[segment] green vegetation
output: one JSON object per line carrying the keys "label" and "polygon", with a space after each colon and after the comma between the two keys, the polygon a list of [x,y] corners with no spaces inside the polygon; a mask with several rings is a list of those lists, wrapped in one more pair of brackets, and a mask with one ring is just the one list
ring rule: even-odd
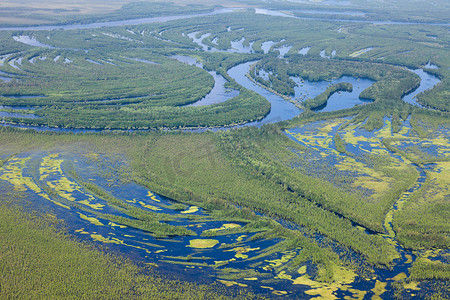
{"label": "green vegetation", "polygon": [[450,110],[449,104],[450,102],[450,94],[448,88],[449,84],[445,82],[439,85],[435,88],[431,90],[426,91],[418,97],[417,101],[421,104],[428,107],[439,110],[449,112]]}
{"label": "green vegetation", "polygon": [[[420,2],[411,8],[404,0],[382,5],[377,2],[352,0],[358,11],[335,3],[278,1],[277,2],[243,1],[250,8],[228,13],[138,25],[65,30],[0,30],[0,112],[5,123],[62,128],[124,130],[115,132],[65,134],[0,127],[0,180],[2,199],[14,199],[22,205],[33,205],[37,198],[76,225],[75,233],[92,241],[141,252],[156,262],[172,263],[177,268],[202,272],[227,287],[250,287],[277,295],[289,295],[300,284],[306,295],[334,298],[338,290],[356,298],[412,295],[432,281],[437,284],[419,296],[439,297],[449,278],[448,257],[450,227],[448,223],[449,171],[449,82],[448,27],[424,23],[448,23],[448,2],[437,0],[434,6]],[[0,204],[1,244],[3,275],[0,284],[1,297],[72,298],[195,298],[256,297],[245,293],[227,294],[219,288],[167,281],[125,260],[98,251],[91,246],[76,241],[59,229],[64,228],[51,213],[38,217],[6,204]],[[213,132],[191,133],[168,129],[234,126],[261,119],[274,109],[264,97],[239,85],[226,73],[231,67],[254,60],[249,76],[257,83],[288,100],[295,94],[293,77],[314,82],[350,76],[371,79],[374,83],[359,95],[373,102],[338,111],[314,113],[336,92],[354,89],[348,82],[330,86],[316,98],[294,103],[306,110],[297,117],[277,124]],[[19,24],[28,18],[30,23],[67,24],[210,12],[215,4],[199,5],[178,0],[173,4],[151,3],[126,3],[121,9],[115,0],[110,4],[117,9],[102,13],[91,5],[75,6],[83,15],[51,5],[48,11],[19,10],[7,4],[10,16],[0,13],[0,22]],[[215,82],[208,72],[215,71],[226,79],[225,87],[240,94],[224,102],[198,107],[189,106],[211,92]],[[439,85],[416,96],[418,102],[429,109],[418,108],[404,102],[402,97],[418,88],[421,79],[408,69],[420,68],[440,79]],[[396,269],[397,263],[411,268],[387,279],[380,268]],[[181,63],[173,55],[185,55],[197,60],[203,68]],[[291,17],[272,16],[251,7],[262,7],[284,12]],[[363,23],[372,20],[418,22],[411,25]],[[355,288],[357,277],[368,280],[363,292]],[[28,39],[44,44],[32,46],[17,41]],[[133,186],[126,194],[118,187]],[[144,239],[125,233],[140,232]],[[224,6],[237,6],[233,1],[225,1]],[[202,38],[200,45],[190,37]],[[133,194],[138,185],[142,194]],[[283,47],[289,52],[280,54]]]}
{"label": "green vegetation", "polygon": [[[266,115],[270,108],[269,102],[255,93],[239,87],[240,95],[226,102],[209,106],[195,107],[179,107],[199,100],[207,94],[214,84],[212,76],[200,68],[187,65],[158,54],[147,54],[142,51],[121,52],[120,56],[112,55],[111,60],[89,57],[102,65],[90,62],[85,55],[71,53],[70,58],[72,62],[66,63],[62,57],[55,64],[54,59],[62,54],[58,51],[38,52],[33,51],[25,57],[20,73],[35,72],[46,74],[41,77],[29,77],[20,75],[20,81],[1,85],[2,104],[21,107],[34,106],[40,107],[33,112],[42,118],[37,119],[19,118],[8,118],[12,122],[37,126],[46,125],[51,127],[105,129],[143,129],[167,127],[174,128],[232,125],[256,120]],[[135,62],[134,57],[155,63]],[[17,96],[41,95],[46,97],[33,97],[17,98]],[[24,54],[9,57],[10,62]],[[33,57],[38,58],[35,63],[28,62]],[[246,57],[239,57],[240,61],[245,61]],[[10,65],[6,63],[7,69],[13,69]],[[42,57],[48,58],[41,62]]]}
{"label": "green vegetation", "polygon": [[164,279],[154,273],[153,269],[138,267],[129,261],[111,254],[107,254],[89,245],[74,240],[60,229],[61,225],[54,215],[32,216],[17,207],[6,204],[6,198],[0,206],[1,224],[2,230],[0,234],[2,242],[0,248],[3,254],[0,259],[3,275],[0,281],[1,286],[0,295],[2,299],[17,298],[81,298],[89,299],[100,298],[116,299],[120,298],[165,299],[181,298],[186,299],[200,299],[205,298],[224,299],[238,297],[247,299],[255,296],[242,292],[237,295],[229,296],[217,286],[196,285],[185,282],[181,283],[177,281]]}
{"label": "green vegetation", "polygon": [[309,99],[305,100],[302,104],[305,108],[308,108],[313,110],[325,106],[328,100],[334,93],[342,91],[347,92],[352,92],[353,88],[352,84],[348,83],[339,83],[333,85],[329,87],[321,94],[313,99]]}
{"label": "green vegetation", "polygon": [[[278,92],[286,95],[290,95],[294,94],[294,88],[295,83],[289,78],[290,76],[299,77],[311,81],[319,81],[339,78],[346,75],[361,78],[367,78],[377,81],[371,86],[360,94],[361,98],[377,101],[399,101],[402,96],[415,89],[420,84],[420,79],[417,75],[402,69],[388,65],[374,64],[363,62],[356,62],[341,60],[336,61],[332,60],[304,57],[300,55],[292,55],[287,59],[282,60],[273,58],[267,58],[262,60],[256,65],[254,73],[251,73],[255,80],[273,89]],[[340,91],[351,91],[349,84],[341,83],[328,88],[325,92],[313,99],[309,99],[302,103],[305,107],[313,109],[323,106],[331,95],[335,92]],[[270,76],[268,82],[257,76],[258,70],[264,70],[277,75]]]}
{"label": "green vegetation", "polygon": [[418,258],[414,263],[411,271],[410,280],[428,280],[432,279],[449,280],[450,267],[448,263],[446,263],[439,261],[432,261],[426,258]]}

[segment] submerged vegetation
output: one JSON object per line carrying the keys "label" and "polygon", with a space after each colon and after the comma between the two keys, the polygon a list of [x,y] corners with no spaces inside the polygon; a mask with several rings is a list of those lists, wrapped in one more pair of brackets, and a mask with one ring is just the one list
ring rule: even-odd
{"label": "submerged vegetation", "polygon": [[247,299],[256,296],[246,293],[231,294],[227,295],[218,285],[214,286],[199,285],[165,279],[155,273],[154,269],[150,267],[138,267],[130,261],[119,257],[96,250],[90,245],[73,240],[68,234],[61,231],[61,221],[53,214],[49,213],[39,216],[32,216],[15,205],[7,204],[9,199],[3,198],[3,202],[0,206],[1,226],[2,230],[0,234],[2,242],[0,248],[3,254],[0,260],[2,267],[2,274],[0,295],[2,299],[17,298],[83,298],[87,299],[102,298],[116,299],[124,297],[130,298],[155,299],[172,299],[176,298],[191,299],[203,299],[207,298],[222,299],[232,299],[236,297]]}
{"label": "submerged vegetation", "polygon": [[[3,276],[0,280],[1,298],[164,298],[209,299],[275,297],[340,299],[345,298],[448,298],[450,229],[449,218],[450,177],[448,24],[425,24],[448,22],[447,15],[424,8],[422,16],[412,8],[409,14],[386,12],[376,4],[356,1],[361,11],[331,3],[276,1],[245,1],[247,9],[213,11],[214,6],[147,3],[131,3],[102,15],[52,14],[34,15],[30,22],[72,24],[57,31],[40,28],[0,30],[0,116],[3,122],[0,132],[0,234]],[[284,108],[277,107],[277,101],[290,101],[298,116],[289,120],[266,117]],[[330,102],[340,101],[352,90],[358,90],[359,104],[323,110]],[[237,82],[230,69],[244,65],[249,66],[248,85]],[[119,20],[159,16],[163,19],[130,23]],[[223,97],[212,104],[192,106],[206,97]],[[12,10],[18,24],[29,15]],[[299,98],[297,90],[304,85],[312,89]],[[117,22],[83,27],[94,21]],[[262,96],[261,88],[278,99]],[[371,24],[375,20],[396,22]],[[359,80],[367,81],[362,89]]]}

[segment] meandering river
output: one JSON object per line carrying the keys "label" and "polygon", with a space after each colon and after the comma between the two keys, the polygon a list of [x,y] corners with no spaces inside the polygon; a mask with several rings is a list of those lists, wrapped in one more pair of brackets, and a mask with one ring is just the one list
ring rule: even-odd
{"label": "meandering river", "polygon": [[[245,224],[213,221],[209,218],[208,213],[197,207],[188,207],[181,211],[170,208],[176,203],[133,183],[112,188],[107,179],[95,174],[96,167],[84,157],[66,153],[36,152],[18,155],[17,161],[9,161],[3,171],[15,172],[19,162],[24,162],[20,175],[35,182],[34,191],[30,190],[30,198],[41,204],[44,210],[51,209],[65,216],[67,224],[79,236],[102,243],[108,243],[110,247],[127,254],[136,260],[160,264],[176,272],[182,278],[192,277],[193,273],[199,275],[197,280],[204,280],[212,272],[210,266],[219,262],[235,267],[248,268],[252,262],[245,259],[256,255],[258,250],[267,248],[275,244],[276,240],[246,240],[252,235],[231,234],[212,238],[218,243],[239,244],[240,248],[211,248],[206,250],[195,247],[194,241],[198,239],[193,237],[166,239],[158,239],[140,230],[115,224],[106,219],[72,208],[69,215],[66,201],[55,205],[40,194],[47,181],[68,182],[75,188],[73,196],[78,200],[89,199],[88,206],[97,209],[107,206],[105,201],[93,195],[78,185],[75,179],[70,176],[68,161],[74,162],[72,166],[82,177],[89,179],[131,205],[144,209],[178,216],[177,220],[167,222],[173,225],[190,227],[196,234],[200,234],[206,230],[221,231],[239,227]],[[262,120],[238,126],[259,126],[291,119],[303,112],[293,104],[255,83],[246,76],[253,61],[238,65],[228,70],[228,75],[245,88],[253,91],[266,98],[271,104],[271,112]],[[209,13],[179,16],[140,19],[79,25],[47,26],[16,28],[0,28],[0,30],[23,30],[86,29],[113,26],[133,25],[174,20],[232,12],[232,9],[222,9]],[[355,89],[354,101],[342,101],[333,97],[347,97],[346,93],[337,94],[330,98],[329,103],[323,110],[328,111],[351,107],[358,104],[359,94],[364,89],[370,86],[371,82],[349,77],[340,79],[361,86]],[[402,257],[393,270],[375,270],[379,280],[388,281],[401,272],[406,272],[415,257],[411,253],[402,251]],[[420,87],[403,98],[406,102],[417,105],[414,101],[416,95],[433,87],[440,82],[438,78],[419,69],[413,71],[421,77]],[[210,73],[215,79],[218,87],[194,105],[207,105],[228,100],[232,95],[223,93],[223,77],[214,73]],[[324,91],[329,82],[312,83],[308,82],[299,83],[296,92],[310,96]],[[37,171],[25,164],[28,159],[47,172],[49,177],[45,179],[37,179]],[[95,130],[82,130],[24,126],[16,125],[20,127],[69,132],[86,132]],[[369,290],[375,284],[374,280],[357,282],[352,287]],[[420,187],[425,178],[425,173],[422,169],[420,177],[414,187],[404,194],[412,193]],[[196,258],[189,268],[176,263],[185,263],[183,257],[188,255]],[[385,222],[385,229],[393,240],[392,222]],[[277,283],[270,284],[274,287],[281,289],[285,284],[277,277]],[[304,292],[308,287],[289,287],[296,292]],[[4,111],[0,116],[19,116],[20,114]],[[296,228],[296,224],[280,221],[287,228]],[[205,217],[196,221],[189,220],[188,215]],[[57,164],[59,160],[64,161],[56,171],[50,167]],[[269,258],[282,260],[285,256],[279,257],[275,254]],[[261,292],[263,287],[254,284],[253,288]],[[260,259],[261,266],[269,265],[264,259]],[[396,210],[398,202],[392,208],[390,214]],[[214,130],[228,129],[230,127],[214,128]],[[187,63],[197,63],[184,58]],[[105,212],[110,213],[106,207]],[[266,270],[261,267],[259,271]],[[348,296],[342,292],[342,296]]]}

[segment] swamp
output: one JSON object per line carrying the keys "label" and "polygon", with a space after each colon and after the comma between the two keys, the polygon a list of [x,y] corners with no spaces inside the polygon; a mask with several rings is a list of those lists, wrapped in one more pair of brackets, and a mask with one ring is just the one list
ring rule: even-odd
{"label": "swamp", "polygon": [[444,0],[429,1],[287,1],[231,0],[224,1],[176,0],[169,3],[153,1],[55,1],[46,4],[15,0],[0,4],[0,268],[0,299],[82,298],[89,299],[444,299],[450,298],[450,51],[450,5]]}

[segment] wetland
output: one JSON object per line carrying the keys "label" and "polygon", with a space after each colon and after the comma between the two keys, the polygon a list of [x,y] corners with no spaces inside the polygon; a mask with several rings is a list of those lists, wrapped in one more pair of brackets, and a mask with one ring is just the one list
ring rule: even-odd
{"label": "wetland", "polygon": [[[381,8],[336,6],[336,12],[326,7],[334,3],[248,2],[249,8],[231,7],[159,5],[154,3],[127,6],[119,21],[115,14],[60,24],[33,26],[4,26],[0,31],[0,184],[2,225],[3,255],[0,261],[8,275],[0,280],[2,297],[23,296],[96,298],[101,292],[108,297],[214,299],[240,298],[357,299],[447,299],[449,285],[450,229],[448,224],[450,163],[448,82],[448,24],[439,13],[435,18],[403,20],[404,15],[376,20]],[[41,288],[31,289],[40,272],[45,274]],[[50,278],[67,272],[64,286]],[[96,287],[85,278],[89,272],[96,278]],[[122,282],[110,289],[111,280]],[[55,245],[59,245],[62,254],[55,253]],[[85,262],[77,270],[75,261]],[[77,277],[84,287],[76,288]]]}

